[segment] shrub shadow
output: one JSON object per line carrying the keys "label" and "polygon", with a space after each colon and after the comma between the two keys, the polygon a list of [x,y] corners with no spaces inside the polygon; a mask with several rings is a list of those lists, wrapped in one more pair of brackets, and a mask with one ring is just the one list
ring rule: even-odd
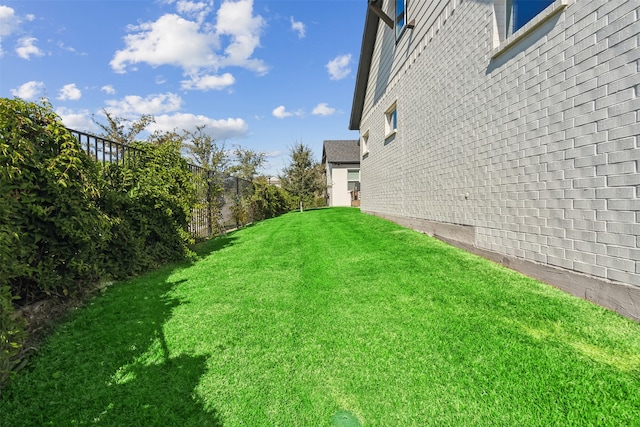
{"label": "shrub shadow", "polygon": [[[215,409],[201,401],[196,392],[200,379],[205,372],[208,355],[172,354],[163,334],[163,325],[171,318],[173,309],[184,302],[172,296],[173,289],[185,282],[172,279],[173,272],[190,264],[181,262],[114,285],[66,318],[46,341],[41,349],[0,395],[0,410],[3,426],[91,424],[106,425],[222,426],[223,422]],[[233,244],[236,238],[232,236],[222,236],[197,246],[198,257],[205,257]]]}

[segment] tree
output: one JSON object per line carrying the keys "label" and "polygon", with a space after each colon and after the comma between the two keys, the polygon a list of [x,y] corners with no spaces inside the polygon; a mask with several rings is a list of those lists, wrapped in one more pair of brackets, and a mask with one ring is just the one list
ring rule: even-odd
{"label": "tree", "polygon": [[177,144],[180,148],[183,144],[183,136],[174,131],[164,131],[156,130],[147,138],[147,142],[154,145]]}
{"label": "tree", "polygon": [[227,172],[229,162],[229,158],[223,142],[219,147],[214,138],[205,132],[206,125],[196,126],[196,131],[189,131],[185,130],[183,137],[184,145],[191,160],[197,165],[208,171],[212,171],[221,175]]}
{"label": "tree", "polygon": [[305,205],[309,206],[313,202],[314,196],[324,188],[324,184],[322,180],[322,175],[321,164],[313,160],[311,148],[299,142],[290,149],[290,164],[285,168],[282,176],[280,176],[282,187],[294,197],[298,199],[299,208],[302,213]]}
{"label": "tree", "polygon": [[224,189],[224,178],[228,171],[229,159],[228,155],[223,144],[219,146],[213,137],[205,132],[206,125],[196,126],[196,131],[190,131],[184,130],[183,139],[183,146],[186,150],[190,160],[203,169],[204,173],[199,175],[203,181],[200,190],[199,196],[207,211],[207,220],[210,227],[210,232],[217,231],[221,231],[222,209],[225,202],[223,195]]}
{"label": "tree", "polygon": [[104,131],[100,136],[106,139],[120,143],[124,145],[128,145],[134,142],[136,137],[149,126],[148,125],[155,122],[154,116],[149,114],[142,115],[138,120],[132,122],[128,119],[122,117],[114,116],[105,109],[102,109],[103,112],[107,120],[107,124],[100,123],[93,118],[93,121]]}
{"label": "tree", "polygon": [[229,168],[229,172],[237,177],[250,181],[253,181],[256,176],[259,169],[262,168],[266,160],[265,157],[265,153],[243,148],[238,145],[234,148],[235,164]]}

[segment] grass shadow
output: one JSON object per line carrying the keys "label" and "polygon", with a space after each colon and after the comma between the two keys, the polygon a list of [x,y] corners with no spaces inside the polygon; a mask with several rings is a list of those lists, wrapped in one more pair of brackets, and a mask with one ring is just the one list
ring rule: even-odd
{"label": "grass shadow", "polygon": [[196,253],[197,259],[201,259],[213,253],[233,245],[237,241],[237,237],[233,235],[238,231],[234,230],[205,241],[197,243],[192,249]]}
{"label": "grass shadow", "polygon": [[[176,281],[170,278],[176,269],[184,268],[188,262],[169,266],[114,285],[87,303],[85,307],[69,314],[66,320],[59,324],[24,370],[2,390],[0,397],[1,424],[15,426],[88,424],[116,425],[221,426],[222,422],[215,408],[206,408],[195,390],[206,369],[207,355],[173,354],[163,332],[163,325],[171,318],[173,310],[184,302],[171,296],[173,289],[186,281]],[[205,257],[234,243],[235,236],[222,236],[197,246],[198,257]]]}

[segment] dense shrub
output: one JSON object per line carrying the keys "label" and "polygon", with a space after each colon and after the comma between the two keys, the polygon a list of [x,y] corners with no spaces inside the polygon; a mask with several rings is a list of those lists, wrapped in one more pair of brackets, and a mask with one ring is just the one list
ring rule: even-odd
{"label": "dense shrub", "polygon": [[192,241],[188,228],[191,212],[196,203],[195,183],[186,161],[180,155],[180,140],[167,140],[160,144],[134,143],[137,155],[129,156],[124,165],[108,165],[103,167],[83,151],[77,140],[63,125],[48,103],[36,104],[17,99],[0,98],[0,384],[7,375],[19,354],[25,336],[22,321],[14,316],[14,300],[18,299],[24,304],[49,296],[67,296],[77,293],[106,276],[121,277],[133,274],[168,261],[182,258],[190,254],[189,245]]}
{"label": "dense shrub", "polygon": [[3,279],[0,279],[0,388],[12,373],[13,367],[17,364],[19,355],[26,337],[23,320],[15,316],[15,311],[12,302],[14,298],[11,294],[9,286],[2,283]]}
{"label": "dense shrub", "polygon": [[289,211],[296,205],[292,203],[292,199],[286,191],[279,187],[269,184],[265,178],[260,178],[254,181],[254,192],[251,201],[252,209],[254,220],[260,220],[274,217]]}
{"label": "dense shrub", "polygon": [[326,207],[327,205],[326,198],[323,196],[317,196],[314,198],[313,205],[311,205],[315,208]]}
{"label": "dense shrub", "polygon": [[235,195],[232,200],[230,205],[230,209],[233,215],[234,220],[237,226],[242,226],[249,223],[252,216],[250,210],[250,200],[248,196],[243,197],[239,195]]}
{"label": "dense shrub", "polygon": [[16,261],[13,252],[19,239],[17,235],[12,232],[8,219],[8,207],[3,200],[0,204],[0,388],[7,379],[11,373],[13,367],[16,363],[25,339],[24,322],[16,318],[13,303],[14,297],[8,284],[9,277],[14,277],[26,271],[26,267]]}
{"label": "dense shrub", "polygon": [[112,238],[108,261],[110,270],[120,276],[136,273],[171,260],[183,258],[191,253],[189,247],[193,240],[188,231],[192,210],[197,201],[196,187],[193,175],[189,172],[186,160],[180,156],[180,146],[178,141],[171,141],[158,145],[143,143],[131,144],[136,151],[135,156],[129,156],[124,165],[109,164],[103,168],[102,208],[112,219]]}
{"label": "dense shrub", "polygon": [[104,240],[109,238],[109,220],[98,208],[98,167],[82,150],[77,141],[67,130],[46,103],[40,105],[16,99],[12,100],[1,98],[0,104],[0,377],[6,378],[24,339],[23,322],[13,316],[13,300],[20,298],[24,303],[49,295],[66,295],[76,292],[82,285],[99,278]]}
{"label": "dense shrub", "polygon": [[3,229],[2,245],[8,245],[10,257],[0,264],[0,276],[7,280],[13,294],[29,300],[52,294],[69,294],[87,282],[96,280],[99,276],[104,241],[109,238],[109,219],[98,209],[99,189],[98,165],[84,153],[78,143],[47,104],[39,105],[19,100],[0,99],[0,163],[2,167],[0,175],[0,200]]}

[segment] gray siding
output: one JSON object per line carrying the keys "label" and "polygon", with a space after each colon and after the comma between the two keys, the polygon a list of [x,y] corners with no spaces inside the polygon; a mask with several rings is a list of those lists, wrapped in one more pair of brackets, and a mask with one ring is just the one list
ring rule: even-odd
{"label": "gray siding", "polygon": [[[393,31],[380,22],[360,128],[362,133],[369,132],[369,153],[361,162],[362,210],[375,214],[470,226],[475,230],[472,245],[489,251],[640,287],[640,209],[638,164],[640,160],[639,92],[640,88],[640,3],[636,1],[568,0],[568,5],[495,58],[493,0],[410,1],[409,20],[415,19],[417,28],[406,32],[398,44],[393,43]],[[384,139],[384,111],[397,100],[399,129],[392,141]]]}

